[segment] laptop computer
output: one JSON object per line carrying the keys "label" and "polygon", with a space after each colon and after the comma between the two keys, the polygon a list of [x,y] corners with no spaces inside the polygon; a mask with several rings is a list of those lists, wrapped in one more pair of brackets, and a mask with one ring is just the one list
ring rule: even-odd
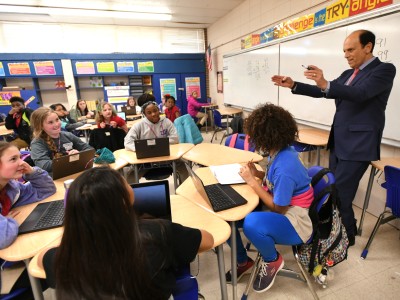
{"label": "laptop computer", "polygon": [[84,171],[85,169],[89,169],[93,167],[93,160],[95,156],[95,149],[91,149],[83,151],[78,153],[64,156],[58,158],[54,158],[52,162],[52,175],[54,180],[67,176],[80,172]]}
{"label": "laptop computer", "polygon": [[18,234],[22,234],[44,230],[58,227],[62,226],[64,218],[64,200],[58,200],[54,201],[38,204],[25,220],[19,227]]}
{"label": "laptop computer", "polygon": [[123,112],[117,112],[117,116],[121,118],[125,121],[126,121],[126,113],[122,111]]}
{"label": "laptop computer", "polygon": [[140,183],[130,184],[134,192],[134,198],[135,198],[133,206],[138,215],[144,218],[161,218],[163,219],[172,220],[172,219],[169,188],[169,184],[167,180],[160,181],[156,181]]}
{"label": "laptop computer", "polygon": [[156,138],[154,139],[148,139],[136,140],[134,141],[135,145],[135,149],[136,155],[138,159],[147,158],[157,157],[162,156],[168,156],[170,155],[170,151],[169,138]]}
{"label": "laptop computer", "polygon": [[122,112],[126,112],[124,113],[128,116],[134,115],[138,114],[136,112],[136,107],[131,107],[123,106],[121,109]]}
{"label": "laptop computer", "polygon": [[185,163],[187,169],[196,189],[203,198],[208,202],[215,212],[221,211],[236,207],[242,205],[246,204],[248,201],[245,199],[230,186],[229,185],[213,184],[205,186],[199,176],[193,171],[189,165]]}

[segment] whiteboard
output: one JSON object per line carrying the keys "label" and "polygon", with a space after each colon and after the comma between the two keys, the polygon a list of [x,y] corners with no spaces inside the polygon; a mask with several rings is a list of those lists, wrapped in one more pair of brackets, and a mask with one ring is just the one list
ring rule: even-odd
{"label": "whiteboard", "polygon": [[272,46],[234,55],[228,57],[224,57],[223,64],[224,98],[224,103],[230,105],[239,106],[244,108],[253,109],[259,104],[269,102],[278,104],[278,88],[272,83],[270,79],[274,74],[278,74],[279,68],[279,44]]}

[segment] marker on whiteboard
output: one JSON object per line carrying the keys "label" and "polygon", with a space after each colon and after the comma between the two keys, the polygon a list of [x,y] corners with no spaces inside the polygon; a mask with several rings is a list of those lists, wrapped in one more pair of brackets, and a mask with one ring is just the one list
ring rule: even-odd
{"label": "marker on whiteboard", "polygon": [[308,70],[313,70],[313,68],[308,66],[302,65],[302,67]]}

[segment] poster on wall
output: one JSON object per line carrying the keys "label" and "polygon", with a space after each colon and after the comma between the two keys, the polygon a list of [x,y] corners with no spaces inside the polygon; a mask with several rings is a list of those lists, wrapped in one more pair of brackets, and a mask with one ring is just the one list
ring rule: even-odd
{"label": "poster on wall", "polygon": [[217,73],[217,92],[219,93],[223,93],[223,73],[224,72],[220,71],[218,72]]}
{"label": "poster on wall", "polygon": [[9,106],[10,104],[9,99],[12,97],[16,96],[21,97],[21,95],[19,91],[8,91],[6,92],[0,92],[0,105],[2,106],[7,105]]}
{"label": "poster on wall", "polygon": [[75,65],[77,74],[95,74],[95,69],[94,64],[92,61],[89,61],[85,62],[76,62]]}
{"label": "poster on wall", "polygon": [[56,75],[56,71],[55,69],[54,62],[52,61],[35,61],[37,62],[33,62],[35,70],[36,75]]}
{"label": "poster on wall", "polygon": [[131,61],[126,61],[122,62],[117,62],[117,72],[122,73],[133,73],[134,71],[134,63]]}
{"label": "poster on wall", "polygon": [[113,62],[98,62],[96,63],[97,71],[100,73],[115,73],[115,67]]}
{"label": "poster on wall", "polygon": [[153,73],[154,71],[154,63],[153,61],[150,61],[146,62],[138,62],[138,72],[141,73]]}
{"label": "poster on wall", "polygon": [[22,62],[18,63],[8,63],[8,66],[10,75],[31,75],[31,72],[30,67],[28,62]]}
{"label": "poster on wall", "polygon": [[176,79],[174,78],[162,78],[164,79],[160,79],[160,85],[161,95],[169,94],[175,98],[176,99],[177,99],[176,84]]}
{"label": "poster on wall", "polygon": [[3,64],[4,63],[0,62],[0,76],[5,76],[5,72],[4,69]]}
{"label": "poster on wall", "polygon": [[195,91],[197,91],[198,98],[201,98],[200,83],[200,77],[186,77],[185,79],[186,97],[187,99],[191,93]]}

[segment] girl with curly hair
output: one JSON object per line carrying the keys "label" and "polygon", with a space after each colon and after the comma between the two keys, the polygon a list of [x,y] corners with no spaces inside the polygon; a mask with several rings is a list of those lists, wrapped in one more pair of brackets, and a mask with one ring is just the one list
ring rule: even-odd
{"label": "girl with curly hair", "polygon": [[[278,271],[282,269],[284,264],[283,257],[275,250],[275,244],[290,245],[296,245],[307,241],[312,233],[312,224],[308,214],[308,209],[313,200],[313,190],[310,184],[311,180],[296,151],[290,146],[298,137],[298,130],[297,125],[291,114],[281,107],[267,103],[256,108],[245,121],[244,128],[256,150],[268,153],[268,161],[265,172],[257,170],[254,163],[250,162],[242,167],[239,174],[258,195],[262,203],[269,211],[255,211],[246,216],[243,226],[244,233],[254,246],[258,249],[262,256],[261,267],[252,288],[257,292],[262,292],[267,290],[272,286]],[[238,277],[250,270],[253,263],[247,256],[243,243],[238,238]],[[248,267],[244,270],[241,269],[241,264]],[[261,186],[258,179],[262,180]]]}

